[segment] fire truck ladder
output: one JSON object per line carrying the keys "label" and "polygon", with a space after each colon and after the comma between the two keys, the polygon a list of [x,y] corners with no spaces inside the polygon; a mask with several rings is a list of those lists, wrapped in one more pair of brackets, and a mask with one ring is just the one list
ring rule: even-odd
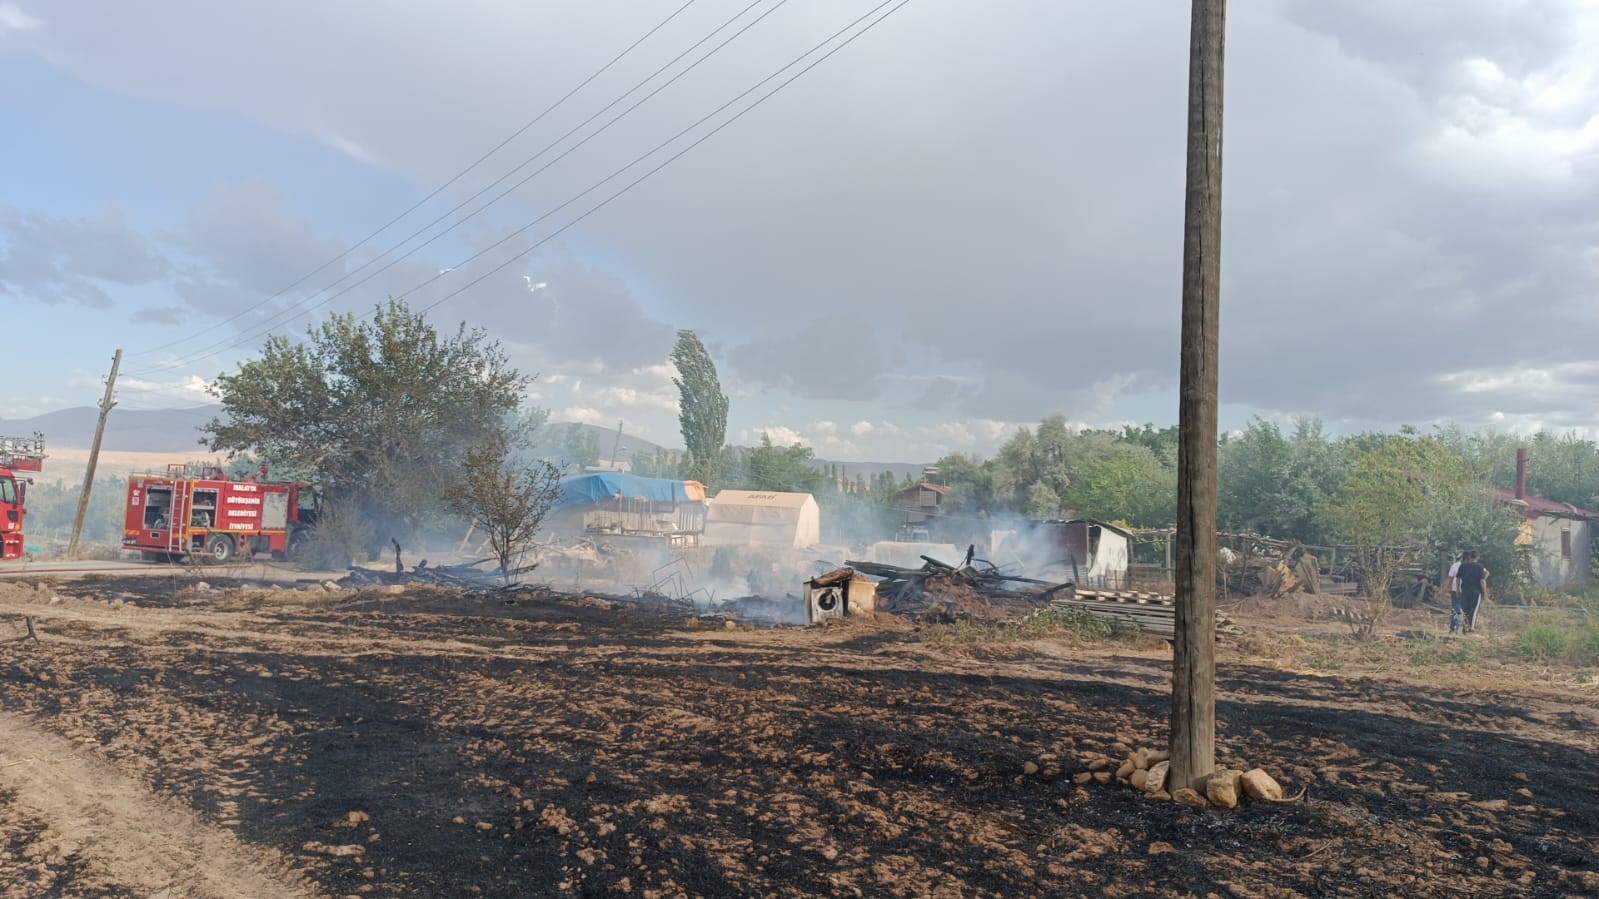
{"label": "fire truck ladder", "polygon": [[186,497],[186,485],[183,481],[173,480],[172,497],[168,527],[168,550],[170,554],[182,555],[188,552],[187,528],[188,516]]}

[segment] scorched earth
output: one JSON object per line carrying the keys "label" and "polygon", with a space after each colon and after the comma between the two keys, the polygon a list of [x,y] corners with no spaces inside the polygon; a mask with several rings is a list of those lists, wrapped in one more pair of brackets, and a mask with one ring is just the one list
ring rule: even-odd
{"label": "scorched earth", "polygon": [[1436,682],[1311,675],[1224,645],[1219,683],[1220,762],[1267,769],[1303,800],[1220,811],[1151,800],[1126,785],[1078,775],[1165,740],[1170,659],[1162,644],[1086,643],[1068,634],[998,643],[943,641],[900,621],[881,620],[821,629],[747,628],[598,599],[537,591],[481,596],[418,587],[405,592],[187,588],[162,578],[0,585],[0,639],[24,635],[25,615],[39,638],[0,642],[0,892],[8,896],[1281,896],[1578,895],[1599,893],[1599,823],[1592,693],[1573,697],[1470,665],[1436,669]]}

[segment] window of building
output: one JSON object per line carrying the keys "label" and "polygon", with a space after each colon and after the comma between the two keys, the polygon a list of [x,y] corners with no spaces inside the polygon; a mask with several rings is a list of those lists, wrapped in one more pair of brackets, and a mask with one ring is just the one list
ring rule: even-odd
{"label": "window of building", "polygon": [[1572,557],[1572,553],[1571,534],[1569,526],[1561,528],[1561,557],[1563,561],[1569,561]]}

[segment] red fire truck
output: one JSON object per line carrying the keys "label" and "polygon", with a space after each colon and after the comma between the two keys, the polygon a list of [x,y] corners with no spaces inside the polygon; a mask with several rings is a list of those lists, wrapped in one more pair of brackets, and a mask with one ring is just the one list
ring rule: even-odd
{"label": "red fire truck", "polygon": [[44,456],[44,439],[40,433],[27,438],[0,437],[0,559],[11,560],[21,558],[24,552],[24,520],[26,488],[32,479],[18,476],[17,472],[28,473],[41,472]]}
{"label": "red fire truck", "polygon": [[166,561],[195,560],[221,564],[238,557],[268,553],[280,559],[294,556],[307,536],[306,528],[315,521],[315,497],[307,483],[268,481],[264,465],[260,477],[231,478],[220,466],[169,465],[165,476],[135,476],[130,478],[125,513],[123,547]]}

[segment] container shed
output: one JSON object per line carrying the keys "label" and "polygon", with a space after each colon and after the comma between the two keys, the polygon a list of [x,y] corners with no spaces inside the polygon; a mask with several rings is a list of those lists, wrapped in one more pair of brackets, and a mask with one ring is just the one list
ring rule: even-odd
{"label": "container shed", "polygon": [[813,496],[807,493],[767,492],[736,490],[722,490],[709,503],[702,541],[708,545],[756,545],[801,548],[820,543],[820,521],[819,508]]}

